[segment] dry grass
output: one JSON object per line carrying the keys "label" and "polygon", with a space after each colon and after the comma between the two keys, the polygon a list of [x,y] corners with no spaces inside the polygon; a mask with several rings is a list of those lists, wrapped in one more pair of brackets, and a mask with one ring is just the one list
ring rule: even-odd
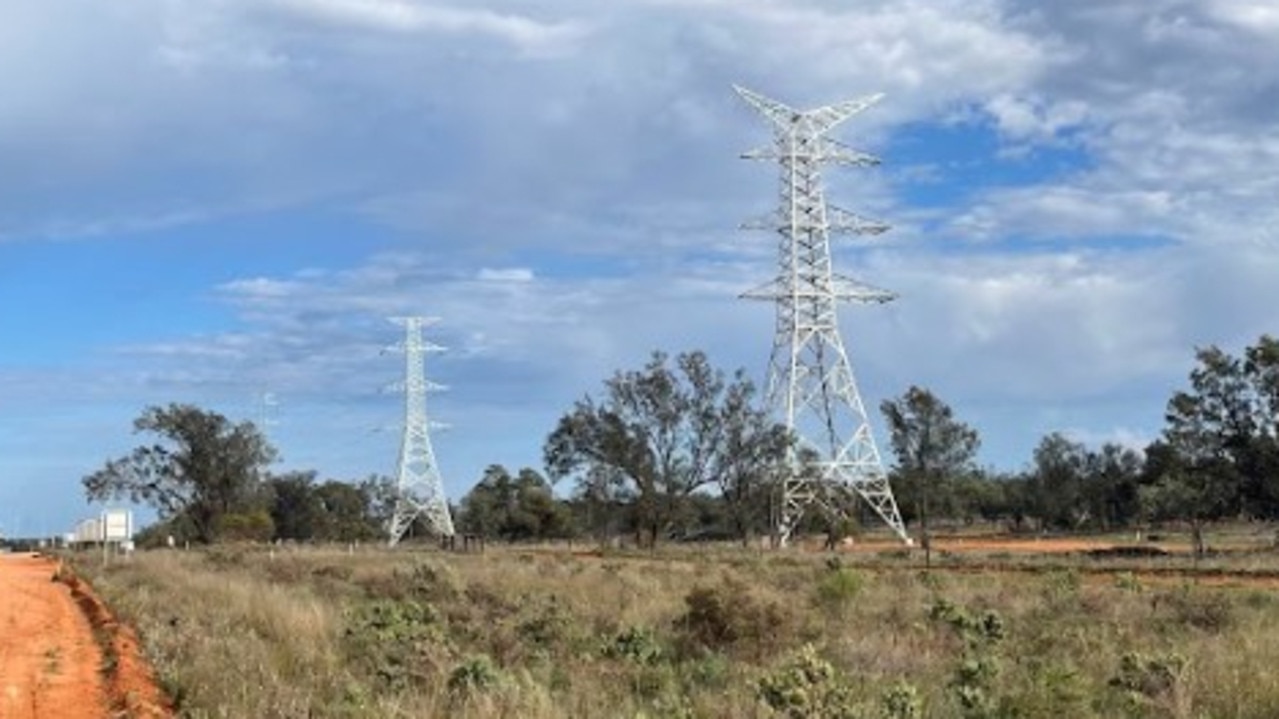
{"label": "dry grass", "polygon": [[[102,570],[86,560],[81,568],[114,607],[138,628],[160,675],[186,717],[804,717],[966,717],[1272,716],[1279,703],[1279,682],[1269,669],[1279,661],[1279,603],[1266,588],[1194,585],[1175,576],[1153,578],[1140,573],[1152,568],[1187,570],[1187,558],[1099,561],[1074,558],[941,557],[941,568],[928,573],[896,552],[837,556],[798,552],[767,553],[729,548],[676,548],[656,554],[575,555],[563,550],[493,549],[481,556],[427,552],[220,549],[207,552],[149,552]],[[1214,560],[1216,567],[1268,573],[1278,566],[1269,555]],[[991,561],[1017,571],[982,570]]]}

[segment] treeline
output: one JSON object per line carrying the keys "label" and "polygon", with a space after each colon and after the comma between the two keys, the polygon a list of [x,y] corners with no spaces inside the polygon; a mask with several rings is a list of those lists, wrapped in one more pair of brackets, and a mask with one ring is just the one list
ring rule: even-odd
{"label": "treeline", "polygon": [[[880,406],[889,430],[889,474],[898,505],[913,534],[928,536],[930,526],[997,521],[1013,531],[1104,531],[1176,520],[1191,526],[1200,550],[1204,523],[1221,519],[1279,520],[1279,341],[1264,335],[1238,357],[1212,346],[1198,351],[1188,386],[1169,399],[1163,433],[1144,448],[1110,443],[1090,447],[1058,432],[1042,438],[1024,469],[1007,473],[975,465],[981,435],[932,392],[916,386]],[[672,358],[659,352],[641,369],[615,373],[598,397],[586,396],[561,418],[544,443],[545,472],[492,465],[452,510],[459,531],[505,542],[631,537],[637,543],[714,539],[750,540],[773,532],[782,484],[795,462],[812,473],[815,457],[755,402],[755,389],[740,370],[731,376],[712,367],[702,352],[691,352]],[[232,539],[353,542],[382,539],[396,499],[391,479],[373,476],[359,482],[319,481],[314,473],[269,474],[275,451],[256,428],[189,405],[147,408],[134,427],[164,440],[141,447],[83,479],[90,500],[124,497],[156,507],[163,521],[148,531],[149,538],[204,542]],[[838,514],[808,513],[797,531],[842,534],[879,523],[855,500]],[[431,529],[419,525],[409,534],[426,537]]]}
{"label": "treeline", "polygon": [[[1188,386],[1169,398],[1162,435],[1144,447],[1107,443],[1092,447],[1057,432],[1042,438],[1024,469],[1010,473],[980,468],[973,462],[981,442],[978,431],[955,417],[953,409],[926,389],[914,387],[880,407],[890,431],[890,478],[903,518],[926,536],[929,522],[1001,522],[1014,531],[1106,531],[1174,520],[1190,525],[1200,551],[1204,523],[1220,519],[1279,520],[1279,340],[1265,335],[1237,357],[1213,345],[1197,351]],[[606,536],[629,533],[641,544],[659,539],[748,538],[768,533],[792,451],[804,460],[804,449],[752,404],[754,389],[739,371],[732,379],[711,368],[702,354],[694,351],[671,361],[660,352],[641,370],[616,373],[598,398],[586,397],[564,416],[545,444],[546,465],[553,479],[568,481],[573,493],[566,510],[579,534]],[[810,513],[800,531],[847,532],[874,520],[862,505],[850,505],[852,522]]]}

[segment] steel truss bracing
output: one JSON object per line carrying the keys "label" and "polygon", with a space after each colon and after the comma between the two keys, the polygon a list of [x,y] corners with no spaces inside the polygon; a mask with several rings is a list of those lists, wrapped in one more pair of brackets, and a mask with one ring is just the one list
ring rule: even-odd
{"label": "steel truss bracing", "polygon": [[432,533],[443,536],[454,536],[454,528],[440,474],[430,439],[431,424],[427,413],[426,396],[428,391],[442,388],[425,379],[424,356],[429,352],[443,351],[441,347],[424,341],[421,329],[436,320],[419,317],[392,318],[405,328],[404,354],[405,358],[405,414],[399,459],[396,503],[389,527],[389,546],[395,546],[419,517],[424,518]]}
{"label": "steel truss bracing", "polygon": [[776,528],[780,542],[787,542],[806,511],[813,508],[842,517],[859,494],[903,541],[910,543],[893,496],[841,336],[836,308],[839,300],[886,304],[897,295],[834,273],[830,248],[831,233],[871,235],[884,232],[888,226],[827,204],[821,175],[824,165],[877,165],[878,159],[848,148],[827,136],[834,128],[878,101],[881,94],[802,112],[738,86],[737,93],[770,122],[776,136],[773,146],[743,154],[746,159],[770,160],[781,164],[780,204],[774,213],[743,225],[744,229],[770,230],[779,234],[779,272],[772,281],[743,295],[748,298],[769,300],[776,304],[776,330],[767,379],[767,399],[801,440],[792,458],[792,471],[782,487]]}

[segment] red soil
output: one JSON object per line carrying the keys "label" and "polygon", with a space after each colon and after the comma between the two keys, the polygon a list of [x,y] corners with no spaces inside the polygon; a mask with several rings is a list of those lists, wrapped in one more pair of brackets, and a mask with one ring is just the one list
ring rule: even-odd
{"label": "red soil", "polygon": [[1110,548],[1114,543],[1084,539],[1056,538],[992,538],[935,539],[932,546],[935,550],[953,552],[996,552],[1048,554],[1077,552]]}
{"label": "red soil", "polygon": [[66,719],[95,719],[108,716],[109,703],[100,673],[102,655],[88,620],[80,611],[67,586],[53,581],[56,567],[51,561],[26,555],[0,555],[0,717],[7,719],[37,719],[41,717],[62,717]]}
{"label": "red soil", "polygon": [[140,653],[135,633],[117,621],[87,585],[49,558],[27,555],[0,555],[0,718],[7,719],[104,719],[115,716],[144,717],[172,717],[171,711]]}
{"label": "red soil", "polygon": [[[985,535],[962,537],[933,537],[932,542],[933,552],[966,553],[1054,554],[1070,553],[1109,549],[1115,546],[1115,542],[1088,538],[1028,537],[1007,537]],[[840,546],[838,551],[860,553],[900,550],[905,548],[899,541],[887,539],[849,542]],[[1160,549],[1167,552],[1177,552],[1182,550],[1160,545]],[[814,541],[809,548],[820,551],[821,545]],[[914,548],[919,551],[918,545]]]}

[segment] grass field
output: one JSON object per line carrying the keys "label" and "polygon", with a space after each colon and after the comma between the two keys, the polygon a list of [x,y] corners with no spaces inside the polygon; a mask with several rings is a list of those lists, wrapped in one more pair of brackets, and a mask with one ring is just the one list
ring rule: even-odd
{"label": "grass field", "polygon": [[1141,557],[1012,551],[971,539],[968,552],[941,540],[926,572],[919,554],[881,545],[831,555],[800,549],[772,552],[724,547],[674,547],[653,553],[574,553],[562,548],[491,548],[483,554],[451,554],[429,550],[220,548],[196,552],[148,552],[103,567],[87,555],[76,564],[115,609],[138,629],[166,689],[187,717],[1274,717],[1279,707],[1279,557],[1254,533],[1218,543],[1236,550],[1196,562],[1170,541],[1167,556]]}

